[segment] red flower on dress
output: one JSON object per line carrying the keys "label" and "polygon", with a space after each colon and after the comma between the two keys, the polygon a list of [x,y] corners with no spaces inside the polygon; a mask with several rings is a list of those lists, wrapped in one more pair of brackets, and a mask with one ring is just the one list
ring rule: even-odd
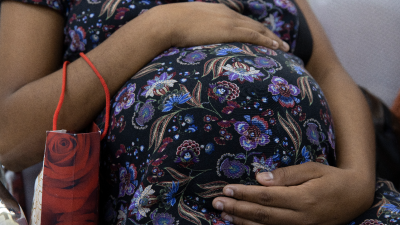
{"label": "red flower on dress", "polygon": [[183,167],[187,167],[199,162],[199,160],[198,156],[200,153],[200,147],[198,143],[192,140],[185,140],[178,148],[176,153],[177,157],[174,162],[177,163]]}
{"label": "red flower on dress", "polygon": [[228,106],[224,107],[222,111],[222,113],[229,114],[231,114],[235,108],[240,108],[240,105],[237,103],[233,101],[229,101],[227,102]]}
{"label": "red flower on dress", "polygon": [[159,152],[160,152],[164,151],[169,143],[173,142],[173,139],[169,137],[165,138],[164,138],[162,142],[163,143],[160,147],[158,151]]}
{"label": "red flower on dress", "polygon": [[114,18],[114,19],[118,20],[122,20],[124,18],[125,14],[125,13],[129,11],[129,9],[124,7],[120,7],[122,8],[118,8],[117,11],[116,9],[117,13]]}
{"label": "red flower on dress", "polygon": [[229,101],[236,99],[239,95],[240,91],[238,86],[235,84],[230,82],[224,81],[220,81],[215,84],[210,84],[208,90],[208,96],[214,99],[219,100],[220,104],[228,100]]}

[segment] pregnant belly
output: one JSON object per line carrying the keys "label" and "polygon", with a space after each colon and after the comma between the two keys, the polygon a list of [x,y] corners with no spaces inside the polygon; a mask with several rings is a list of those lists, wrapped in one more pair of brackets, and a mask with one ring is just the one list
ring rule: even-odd
{"label": "pregnant belly", "polygon": [[200,224],[218,220],[218,215],[211,206],[212,199],[220,195],[224,186],[229,183],[257,184],[255,177],[257,173],[274,170],[276,168],[314,161],[326,164],[334,164],[334,150],[335,146],[332,122],[328,106],[323,94],[318,85],[301,64],[301,60],[294,56],[283,52],[249,44],[231,43],[186,48],[172,48],[157,57],[130,80],[113,99],[111,126],[103,151],[102,178],[104,196],[108,199],[112,196],[122,202],[128,217],[139,223],[144,223],[159,217]]}

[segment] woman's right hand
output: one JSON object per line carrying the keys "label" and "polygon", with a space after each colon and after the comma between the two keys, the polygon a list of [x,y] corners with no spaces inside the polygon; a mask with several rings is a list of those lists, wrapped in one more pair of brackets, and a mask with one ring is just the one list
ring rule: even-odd
{"label": "woman's right hand", "polygon": [[289,51],[289,45],[284,42],[271,31],[261,23],[241,14],[240,14],[223,4],[217,4],[198,2],[191,2],[189,3],[180,3],[160,5],[151,9],[158,18],[171,46],[180,47],[184,47],[229,42],[239,42],[250,43],[263,46],[274,49],[280,49],[285,51]]}

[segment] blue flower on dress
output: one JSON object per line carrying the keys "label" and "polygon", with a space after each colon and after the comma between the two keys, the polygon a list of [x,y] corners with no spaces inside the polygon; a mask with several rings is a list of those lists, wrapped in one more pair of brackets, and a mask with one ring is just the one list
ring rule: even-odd
{"label": "blue flower on dress", "polygon": [[162,112],[167,112],[171,110],[175,105],[182,104],[186,103],[191,97],[189,92],[185,93],[173,93],[169,94],[164,98],[162,106]]}
{"label": "blue flower on dress", "polygon": [[331,145],[332,148],[335,149],[335,137],[334,132],[332,126],[332,125],[329,126],[328,135],[328,140]]}
{"label": "blue flower on dress", "polygon": [[258,158],[255,156],[254,155],[252,165],[254,166],[253,171],[254,172],[258,173],[261,172],[270,172],[276,169],[277,163],[274,163],[273,157],[272,156],[267,159],[266,159],[263,157]]}
{"label": "blue flower on dress", "polygon": [[192,52],[186,55],[185,58],[184,58],[181,60],[190,64],[195,64],[202,60],[206,58],[207,55],[204,53],[200,51],[196,51]]}
{"label": "blue flower on dress", "polygon": [[301,164],[308,162],[312,161],[311,160],[311,155],[310,153],[305,146],[304,146],[301,151],[301,153],[304,158],[300,163]]}
{"label": "blue flower on dress", "polygon": [[224,76],[228,76],[231,81],[237,80],[241,83],[242,83],[246,80],[250,82],[254,82],[254,80],[261,80],[261,77],[265,76],[264,74],[259,71],[261,70],[256,70],[252,67],[250,67],[247,65],[243,63],[237,62],[235,62],[231,65],[229,65],[223,66],[223,69],[227,71],[222,74]]}
{"label": "blue flower on dress", "polygon": [[268,68],[277,67],[278,65],[274,59],[267,57],[256,57],[254,60],[254,61],[250,59],[244,59],[244,63],[245,62],[257,68]]}
{"label": "blue flower on dress", "polygon": [[226,47],[224,48],[223,48],[216,50],[217,55],[219,56],[226,55],[230,53],[239,53],[243,51],[243,50],[237,47],[229,47],[231,48]]}
{"label": "blue flower on dress", "polygon": [[207,154],[211,154],[214,150],[214,144],[212,143],[208,143],[205,147],[205,151]]}
{"label": "blue flower on dress", "polygon": [[269,3],[262,3],[255,1],[253,1],[249,3],[249,8],[252,12],[254,14],[259,15],[259,18],[265,17],[266,16],[268,12],[267,11],[267,7],[271,8],[273,6]]}
{"label": "blue flower on dress", "polygon": [[134,192],[135,187],[131,182],[131,175],[124,167],[120,167],[119,170],[119,176],[121,183],[120,181],[119,188],[119,193],[118,197],[122,197],[126,195],[132,195]]}
{"label": "blue flower on dress", "polygon": [[194,122],[194,116],[189,114],[186,114],[184,118],[185,123],[189,124],[193,124]]}
{"label": "blue flower on dress", "polygon": [[171,56],[176,54],[179,53],[179,49],[175,47],[173,47],[165,51],[161,54],[153,59],[152,61],[155,61],[163,57],[167,56]]}
{"label": "blue flower on dress", "polygon": [[308,123],[308,128],[307,126],[306,132],[307,138],[312,144],[319,145],[320,142],[319,141],[320,136],[318,130],[317,131],[318,126],[316,124],[312,123]]}
{"label": "blue flower on dress", "polygon": [[153,195],[156,191],[152,189],[152,185],[147,186],[144,190],[141,184],[138,189],[136,191],[133,198],[132,197],[131,203],[128,209],[132,211],[133,209],[132,214],[136,214],[136,219],[139,220],[148,215],[146,214],[150,211],[150,207],[157,202],[157,197]]}
{"label": "blue flower on dress", "polygon": [[198,130],[198,127],[193,124],[191,125],[186,129],[185,128],[185,132],[193,133],[194,132]]}
{"label": "blue flower on dress", "polygon": [[306,72],[303,67],[296,63],[293,63],[289,66],[295,71],[296,71],[297,74],[302,75],[303,73],[307,73]]}
{"label": "blue flower on dress", "polygon": [[148,0],[141,0],[139,3],[146,5],[150,5],[150,1]]}
{"label": "blue flower on dress", "polygon": [[236,160],[232,160],[231,162],[228,158],[221,163],[220,170],[223,171],[224,175],[228,177],[229,178],[238,178],[242,176],[246,171],[247,169],[245,165],[244,165],[240,162]]}
{"label": "blue flower on dress", "polygon": [[268,132],[269,132],[268,127],[268,122],[266,121],[262,118],[258,116],[253,116],[250,121],[250,118],[246,118],[247,122],[241,121],[235,123],[234,125],[237,132],[242,135],[239,139],[239,141],[242,147],[247,151],[254,149],[259,145],[263,146],[269,143],[270,142]]}
{"label": "blue flower on dress", "polygon": [[129,162],[126,162],[126,168],[128,172],[129,170],[130,177],[130,181],[136,186],[138,185],[138,181],[134,179],[138,178],[137,177],[137,169],[135,165],[133,164],[129,164]]}
{"label": "blue flower on dress", "polygon": [[90,37],[91,40],[93,45],[93,48],[97,47],[99,40],[100,39],[98,35],[96,34],[92,34]]}
{"label": "blue flower on dress", "polygon": [[271,58],[263,57],[256,57],[254,60],[256,65],[254,65],[258,68],[269,68],[278,66],[276,62],[276,61]]}
{"label": "blue flower on dress", "polygon": [[62,5],[59,0],[48,0],[46,1],[47,5],[56,10],[60,10]]}
{"label": "blue flower on dress", "polygon": [[286,9],[291,13],[294,15],[297,15],[297,10],[295,6],[291,1],[287,0],[274,0],[275,4],[280,7]]}
{"label": "blue flower on dress", "polygon": [[263,46],[255,46],[254,49],[258,52],[262,54],[264,54],[272,56],[276,56],[277,54],[277,52],[269,48],[267,48]]}
{"label": "blue flower on dress", "polygon": [[387,203],[383,205],[382,205],[379,210],[379,211],[383,211],[386,215],[392,215],[392,217],[400,217],[400,208],[397,206],[393,204]]}
{"label": "blue flower on dress", "polygon": [[294,85],[288,84],[288,83],[285,79],[280,77],[274,76],[271,80],[272,84],[268,84],[268,91],[272,93],[274,96],[272,97],[274,101],[278,102],[284,107],[289,108],[294,107],[295,103],[299,103],[301,101],[297,98],[293,96],[300,94],[300,89]]}
{"label": "blue flower on dress", "polygon": [[284,24],[284,21],[283,21],[281,16],[278,16],[278,12],[274,12],[274,13],[269,14],[269,16],[265,18],[263,22],[262,22],[266,27],[272,31],[279,37],[281,36],[279,32],[282,31],[282,28]]}
{"label": "blue flower on dress", "polygon": [[285,164],[285,165],[289,165],[290,161],[291,163],[291,158],[289,156],[285,155],[283,157],[282,155],[281,162]]}
{"label": "blue flower on dress", "polygon": [[151,103],[155,100],[147,100],[145,103],[139,110],[138,116],[135,120],[137,124],[141,126],[145,126],[145,122],[146,123],[152,119],[154,115],[155,110],[153,105]]}
{"label": "blue flower on dress", "polygon": [[281,160],[280,159],[279,149],[278,152],[273,155],[272,158],[274,162]]}
{"label": "blue flower on dress", "polygon": [[175,221],[175,219],[171,214],[165,213],[158,213],[160,214],[156,214],[152,219],[153,225],[173,225]]}
{"label": "blue flower on dress", "polygon": [[167,204],[173,206],[176,202],[175,194],[176,194],[179,188],[179,182],[176,182],[176,184],[173,180],[172,182],[172,186],[169,191],[169,192],[165,194],[165,199]]}

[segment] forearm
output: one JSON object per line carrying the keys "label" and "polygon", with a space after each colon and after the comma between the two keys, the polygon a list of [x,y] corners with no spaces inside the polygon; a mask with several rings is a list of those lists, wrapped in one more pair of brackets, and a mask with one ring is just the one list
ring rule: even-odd
{"label": "forearm", "polygon": [[319,83],[327,99],[333,119],[336,139],[336,144],[337,166],[344,169],[353,169],[361,172],[365,175],[367,179],[374,181],[375,177],[375,138],[371,114],[366,101],[360,90],[343,68],[339,67],[331,69],[322,79],[319,79]]}
{"label": "forearm", "polygon": [[343,173],[342,182],[352,186],[351,189],[355,191],[358,204],[354,207],[355,212],[361,213],[369,208],[373,202],[375,189],[375,136],[370,111],[365,99],[357,85],[352,80],[342,67],[332,69],[319,82],[322,89],[328,102],[333,120],[336,139],[336,160],[338,168],[342,169]]}
{"label": "forearm", "polygon": [[[0,160],[8,169],[19,170],[40,161],[43,157],[43,149],[45,141],[45,131],[52,129],[52,118],[60,95],[62,80],[62,71],[58,70],[48,75],[43,75],[38,79],[25,84],[21,83],[2,88],[1,100],[0,121],[2,125],[0,129],[0,144],[1,156]],[[87,54],[104,78],[110,90],[111,95],[114,95],[123,84],[142,67],[163,50],[170,46],[161,42],[164,34],[148,23],[156,23],[145,13],[116,31],[112,36],[96,48]],[[58,128],[79,131],[89,124],[104,107],[105,100],[102,88],[96,76],[87,64],[81,58],[68,65],[67,75],[67,90],[63,106],[59,117]],[[15,64],[5,50],[1,56],[0,71],[10,71],[9,66]]]}
{"label": "forearm", "polygon": [[375,150],[375,141],[371,115],[366,101],[358,87],[344,69],[338,59],[322,27],[313,13],[309,5],[304,1],[297,1],[306,18],[308,24],[313,38],[313,49],[311,57],[306,69],[310,72],[321,87],[326,97],[333,117],[336,140],[337,164],[340,168],[357,169],[370,172],[371,176],[374,174],[375,160],[374,148]]}
{"label": "forearm", "polygon": [[342,179],[345,184],[351,184],[353,190],[358,197],[359,206],[365,209],[372,203],[375,185],[375,138],[371,115],[365,99],[358,87],[344,69],[338,59],[322,27],[313,13],[306,1],[297,1],[307,20],[313,37],[313,48],[312,55],[308,64],[307,69],[318,83],[323,91],[328,103],[333,118],[336,141],[336,147],[337,165],[345,175],[342,175]]}

